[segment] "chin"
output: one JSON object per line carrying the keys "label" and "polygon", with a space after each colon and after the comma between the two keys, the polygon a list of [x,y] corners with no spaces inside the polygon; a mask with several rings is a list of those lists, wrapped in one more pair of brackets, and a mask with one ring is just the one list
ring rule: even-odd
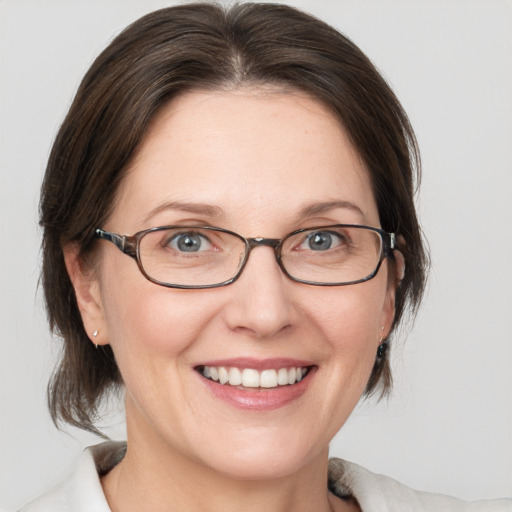
{"label": "chin", "polygon": [[286,434],[279,436],[272,436],[256,435],[252,432],[248,432],[240,443],[235,439],[219,452],[219,447],[224,445],[221,440],[214,444],[209,444],[206,450],[201,455],[202,461],[219,473],[238,480],[269,480],[282,478],[292,475],[318,458],[327,460],[328,452],[328,444],[322,447],[312,446],[306,446],[305,440],[312,438],[304,434],[290,436],[289,428]]}
{"label": "chin", "polygon": [[244,459],[237,457],[222,462],[213,467],[216,472],[235,480],[250,481],[255,481],[274,480],[287,477],[296,473],[301,468],[308,464],[302,458],[291,458],[285,453],[277,452],[271,456],[259,457]]}

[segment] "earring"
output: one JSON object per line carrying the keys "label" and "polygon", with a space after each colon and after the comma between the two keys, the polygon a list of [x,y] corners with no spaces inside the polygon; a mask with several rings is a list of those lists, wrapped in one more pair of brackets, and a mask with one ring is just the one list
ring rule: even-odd
{"label": "earring", "polygon": [[[386,353],[388,346],[387,342],[383,341],[383,336],[381,336],[379,341],[379,345],[377,351],[377,357],[380,359],[384,357]],[[381,326],[381,331],[384,331],[384,326]]]}
{"label": "earring", "polygon": [[378,347],[377,352],[377,357],[380,359],[384,357],[386,353],[388,346],[388,345],[386,342],[382,342]]}
{"label": "earring", "polygon": [[[95,330],[92,334],[93,337],[96,338],[98,336],[99,332],[98,330]],[[95,348],[98,349],[98,344],[95,344]]]}

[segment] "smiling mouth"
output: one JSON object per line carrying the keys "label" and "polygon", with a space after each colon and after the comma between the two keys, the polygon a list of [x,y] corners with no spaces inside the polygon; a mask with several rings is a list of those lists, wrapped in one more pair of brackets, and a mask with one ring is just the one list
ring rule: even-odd
{"label": "smiling mouth", "polygon": [[204,378],[222,385],[227,385],[236,387],[240,389],[251,389],[249,390],[280,388],[296,384],[306,377],[311,368],[310,366],[300,367],[290,367],[275,369],[267,369],[260,371],[250,368],[244,368],[216,366],[207,366],[206,365],[195,368]]}

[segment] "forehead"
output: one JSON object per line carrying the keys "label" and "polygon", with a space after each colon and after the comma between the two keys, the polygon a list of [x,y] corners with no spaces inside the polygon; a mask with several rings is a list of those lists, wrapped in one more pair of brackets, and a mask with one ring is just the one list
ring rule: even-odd
{"label": "forehead", "polygon": [[300,92],[279,92],[260,89],[228,92],[194,91],[186,93],[169,103],[155,118],[121,186],[113,216],[132,222],[131,229],[147,227],[148,215],[161,205],[180,202],[213,206],[221,216],[264,221],[273,217],[285,220],[317,202],[348,202],[356,204],[363,214],[360,219],[350,218],[350,222],[378,224],[378,217],[367,171],[339,121],[323,104]]}

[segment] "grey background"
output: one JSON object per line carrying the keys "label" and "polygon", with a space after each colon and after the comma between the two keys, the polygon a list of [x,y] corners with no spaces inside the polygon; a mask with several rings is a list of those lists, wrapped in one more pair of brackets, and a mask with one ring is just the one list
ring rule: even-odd
{"label": "grey background", "polygon": [[[361,404],[333,442],[331,452],[398,479],[410,486],[472,499],[512,494],[512,337],[511,204],[512,182],[512,3],[504,0],[305,0],[288,3],[305,8],[330,22],[354,39],[384,73],[408,111],[423,151],[424,175],[418,207],[431,249],[433,266],[427,298],[412,332],[403,331],[394,349],[395,390],[390,402]],[[151,0],[2,0],[0,4],[0,406],[0,507],[15,508],[68,474],[82,447],[99,441],[80,432],[60,433],[53,427],[45,408],[45,386],[59,345],[48,333],[37,285],[39,267],[38,190],[51,143],[84,71],[113,35],[142,14],[174,2]],[[114,437],[124,435],[120,412],[108,420]]]}

